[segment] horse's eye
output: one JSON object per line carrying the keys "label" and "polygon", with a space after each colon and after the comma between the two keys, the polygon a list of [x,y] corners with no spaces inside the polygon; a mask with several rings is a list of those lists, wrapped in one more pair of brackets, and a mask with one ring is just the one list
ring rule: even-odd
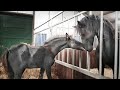
{"label": "horse's eye", "polygon": [[86,36],[84,35],[86,34],[81,34],[82,37]]}

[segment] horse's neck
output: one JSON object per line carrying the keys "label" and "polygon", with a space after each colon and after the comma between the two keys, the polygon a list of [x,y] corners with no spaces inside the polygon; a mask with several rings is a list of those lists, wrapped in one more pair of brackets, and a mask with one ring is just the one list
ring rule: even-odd
{"label": "horse's neck", "polygon": [[[114,31],[115,31],[111,23],[110,22],[103,19],[103,39],[107,39],[114,40]],[[100,34],[100,29],[101,31],[100,26],[100,20],[96,21],[98,22],[94,22],[95,26],[95,29],[92,30],[94,30],[96,35],[99,41],[100,36],[99,38]]]}
{"label": "horse's neck", "polygon": [[[114,41],[114,33],[112,31],[106,30],[104,28],[103,33],[103,39],[107,41],[107,40]],[[99,28],[95,35],[97,36],[99,42],[100,40],[100,30]]]}
{"label": "horse's neck", "polygon": [[54,43],[51,45],[47,44],[49,45],[45,45],[43,46],[47,46],[52,54],[54,54],[54,58],[62,49],[63,51],[63,49],[68,47],[66,43],[67,42],[62,41],[64,42],[60,42]]}
{"label": "horse's neck", "polygon": [[[113,36],[112,32],[109,31],[104,29],[103,34],[103,50],[106,55],[111,58],[114,57],[111,55],[115,55],[111,53],[114,53],[114,43],[115,45],[114,38],[114,34]],[[98,41],[98,46],[100,43],[100,34],[99,30],[97,35]]]}

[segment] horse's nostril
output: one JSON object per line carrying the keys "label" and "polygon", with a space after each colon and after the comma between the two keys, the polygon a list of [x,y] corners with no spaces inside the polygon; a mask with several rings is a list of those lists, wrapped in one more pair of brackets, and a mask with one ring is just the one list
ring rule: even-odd
{"label": "horse's nostril", "polygon": [[86,51],[90,52],[94,49],[92,48],[91,48]]}

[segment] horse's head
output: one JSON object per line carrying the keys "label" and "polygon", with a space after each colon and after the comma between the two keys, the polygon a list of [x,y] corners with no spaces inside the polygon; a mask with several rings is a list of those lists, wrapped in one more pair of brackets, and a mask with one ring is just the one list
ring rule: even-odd
{"label": "horse's head", "polygon": [[66,33],[66,38],[67,44],[69,47],[70,48],[81,50],[85,50],[83,44],[78,41],[74,39]]}
{"label": "horse's head", "polygon": [[[82,21],[77,21],[77,25],[75,26],[74,26],[79,34],[81,35],[82,42],[84,46],[85,50],[89,51],[89,52],[93,50],[93,44],[95,33],[94,29],[93,31],[94,27],[91,22],[87,21],[83,19]],[[83,22],[83,20],[84,20],[84,21]]]}

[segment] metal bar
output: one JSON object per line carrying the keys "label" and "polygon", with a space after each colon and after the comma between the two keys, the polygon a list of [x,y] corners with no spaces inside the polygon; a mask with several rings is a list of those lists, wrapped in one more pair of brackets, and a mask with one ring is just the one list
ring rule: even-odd
{"label": "metal bar", "polygon": [[49,22],[48,21],[48,26],[50,29],[51,37],[52,35],[52,26],[51,28],[50,23],[51,20],[52,21],[52,19],[50,20],[50,15],[50,10],[49,12],[49,19],[50,21]]}
{"label": "metal bar", "polygon": [[[88,11],[83,11],[79,13],[65,20],[54,25],[51,27],[54,27],[60,24],[70,20],[78,16],[83,13],[87,12]],[[38,34],[36,33],[44,31],[50,28],[45,28],[47,29],[44,29],[40,31],[34,33],[34,34]]]}
{"label": "metal bar", "polygon": [[33,11],[33,17],[32,30],[32,44],[33,46],[35,41],[34,40],[34,31],[35,19],[35,11]]}
{"label": "metal bar", "polygon": [[117,58],[118,48],[117,50],[118,46],[118,12],[116,11],[115,15],[116,13],[115,17],[116,15],[115,20],[115,57],[114,60],[115,58],[114,65],[114,79],[117,79]]}
{"label": "metal bar", "polygon": [[72,52],[72,65],[74,65],[75,57],[75,49],[73,49]]}
{"label": "metal bar", "polygon": [[[82,52],[79,50],[78,54],[79,53],[79,66],[81,68],[82,65],[81,65],[81,62],[82,62]],[[77,25],[78,17],[75,17],[75,25]],[[79,40],[80,40],[80,36],[79,36]],[[80,41],[80,42],[82,42]],[[74,35],[74,34],[73,34]],[[74,37],[74,36],[73,36]]]}
{"label": "metal bar", "polygon": [[81,67],[82,55],[81,56],[82,53],[79,49],[79,65],[80,69]]}
{"label": "metal bar", "polygon": [[[72,65],[75,65],[75,51],[76,50],[72,49]],[[74,69],[72,69],[72,74],[72,78],[74,78],[74,74],[73,73],[74,73]]]}
{"label": "metal bar", "polygon": [[62,52],[59,52],[58,55],[58,60],[62,59],[60,57],[60,53]]}
{"label": "metal bar", "polygon": [[35,30],[42,26],[53,19],[65,11],[60,11],[60,12],[45,22],[34,29]]}
{"label": "metal bar", "polygon": [[102,76],[100,78],[98,74],[95,74],[91,72],[86,69],[81,68],[67,63],[57,60],[54,61],[59,64],[67,67],[73,70],[75,70],[89,76],[96,79],[113,79],[105,76],[100,75]]}
{"label": "metal bar", "polygon": [[69,49],[67,49],[67,63],[69,63]]}
{"label": "metal bar", "polygon": [[[63,12],[62,15],[62,22],[64,18],[63,17]],[[62,27],[62,31],[63,29],[62,26],[63,27],[63,23],[62,25],[61,29]]]}
{"label": "metal bar", "polygon": [[101,15],[100,24],[100,49],[99,62],[99,74],[101,78],[102,68],[102,55],[103,43],[103,11],[101,11]]}
{"label": "metal bar", "polygon": [[87,68],[90,72],[90,56],[88,50],[87,53]]}
{"label": "metal bar", "polygon": [[119,53],[118,51],[119,55],[119,74],[118,79],[120,79],[120,33],[118,34],[119,36],[119,45],[118,43],[119,47]]}
{"label": "metal bar", "polygon": [[65,59],[64,61],[65,53],[65,49],[63,49],[61,53],[62,53],[62,60],[64,63]]}
{"label": "metal bar", "polygon": [[[65,58],[65,50],[68,51],[66,50],[68,49],[63,49],[62,54],[62,61],[64,62],[65,61],[64,56]],[[63,20],[63,12],[62,14],[62,22]],[[61,26],[63,27],[63,25]],[[63,28],[61,29],[63,30]],[[67,58],[67,60],[68,60],[68,59]]]}
{"label": "metal bar", "polygon": [[[87,53],[87,68],[90,72],[90,56],[88,50]],[[89,15],[92,15],[92,11],[89,11]]]}

